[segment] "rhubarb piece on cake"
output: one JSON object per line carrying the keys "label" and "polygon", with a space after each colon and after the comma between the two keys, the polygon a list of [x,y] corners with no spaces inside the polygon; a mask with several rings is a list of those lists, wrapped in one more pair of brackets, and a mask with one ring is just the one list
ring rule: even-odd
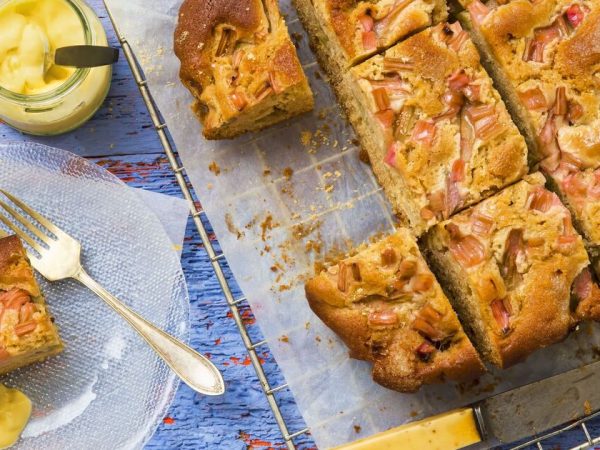
{"label": "rhubarb piece on cake", "polygon": [[486,55],[491,73],[532,150],[532,163],[539,163],[546,172],[553,172],[563,162],[582,168],[595,168],[600,166],[600,3],[596,0],[546,0],[532,1],[524,0],[494,1],[484,4],[477,0],[468,5],[468,13],[463,13],[462,18],[473,29],[475,42]]}
{"label": "rhubarb piece on cake", "polygon": [[[477,205],[432,228],[425,239],[428,256],[434,270],[453,296],[457,310],[463,320],[470,324],[476,346],[487,360],[500,367],[508,367],[524,359],[536,350],[564,339],[578,319],[593,315],[594,304],[590,304],[587,279],[589,260],[581,238],[573,228],[570,213],[555,194],[545,189],[543,175],[536,173]],[[578,301],[584,301],[578,311]]]}
{"label": "rhubarb piece on cake", "polygon": [[42,295],[35,279],[24,249],[18,237],[10,236],[0,240],[0,375],[29,364],[40,361],[57,354],[63,350],[63,346],[52,318],[49,314]]}
{"label": "rhubarb piece on cake", "polygon": [[255,131],[312,109],[313,97],[284,21],[280,14],[276,0],[218,0],[214,1],[196,0],[185,0],[180,10],[179,19],[174,38],[175,52],[181,62],[180,76],[183,83],[195,97],[194,109],[203,124],[203,135],[209,139],[231,138],[248,131]]}
{"label": "rhubarb piece on cake", "polygon": [[347,0],[292,0],[308,33],[312,44],[328,74],[335,79],[351,66],[365,59],[379,50],[389,47],[404,38],[433,24],[439,23],[447,19],[447,8],[444,0],[373,0],[369,1]]}
{"label": "rhubarb piece on cake", "polygon": [[371,162],[373,169],[394,209],[404,218],[418,235],[456,211],[475,203],[522,177],[527,172],[527,149],[523,137],[519,134],[490,78],[480,64],[477,50],[457,21],[452,24],[441,24],[420,33],[355,67],[347,74],[343,83],[349,117]]}
{"label": "rhubarb piece on cake", "polygon": [[373,362],[373,377],[375,381],[389,388],[405,392],[416,391],[421,385],[450,380],[460,381],[474,378],[482,374],[485,369],[477,353],[463,330],[455,313],[420,253],[414,238],[407,229],[399,229],[394,234],[360,250],[354,255],[330,267],[306,283],[306,294],[311,308],[348,346],[352,357]]}

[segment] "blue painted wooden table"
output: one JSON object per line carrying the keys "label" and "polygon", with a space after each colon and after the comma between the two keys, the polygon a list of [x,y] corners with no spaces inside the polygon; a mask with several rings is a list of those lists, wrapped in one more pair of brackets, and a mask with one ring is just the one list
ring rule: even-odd
{"label": "blue painted wooden table", "polygon": [[[148,444],[146,449],[253,450],[275,450],[286,448],[246,352],[199,237],[190,219],[188,224],[182,258],[182,265],[187,279],[191,303],[191,343],[194,348],[209,356],[223,372],[227,387],[226,395],[216,398],[207,398],[194,393],[184,385],[180,386],[175,399],[162,423]],[[182,196],[164,153],[127,64],[123,58],[115,67],[112,87],[104,106],[89,123],[75,132],[59,137],[39,138],[22,135],[0,123],[0,140],[34,141],[65,149],[86,157],[109,170],[130,185],[174,196]],[[282,392],[278,398],[291,432],[305,428],[290,392]],[[283,384],[282,376],[268,349],[260,355],[271,385]],[[584,439],[582,433],[575,432],[548,442],[544,448],[569,448]],[[108,30],[110,45],[119,46],[101,0],[89,0]],[[241,311],[254,342],[261,340],[251,310],[247,307]],[[307,450],[316,448],[309,435],[303,435],[295,441],[299,449]],[[592,431],[600,436],[600,420],[592,424]],[[226,275],[231,280],[231,274],[226,267]],[[211,232],[217,251],[218,243]]]}

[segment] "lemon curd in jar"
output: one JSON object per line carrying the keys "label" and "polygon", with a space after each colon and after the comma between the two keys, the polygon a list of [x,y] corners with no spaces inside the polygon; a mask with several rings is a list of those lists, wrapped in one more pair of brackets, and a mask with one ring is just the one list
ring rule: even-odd
{"label": "lemon curd in jar", "polygon": [[61,134],[78,127],[90,118],[102,104],[108,91],[112,72],[110,66],[82,69],[54,65],[52,55],[57,48],[75,45],[107,45],[106,35],[98,18],[82,0],[0,0],[0,118],[13,127],[27,133],[41,135]]}

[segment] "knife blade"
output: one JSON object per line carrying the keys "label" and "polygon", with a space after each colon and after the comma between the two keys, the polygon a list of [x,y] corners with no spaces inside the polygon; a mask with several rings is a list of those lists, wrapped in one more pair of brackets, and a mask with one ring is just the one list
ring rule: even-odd
{"label": "knife blade", "polygon": [[338,450],[419,450],[424,448],[449,450],[462,448],[482,441],[490,445],[500,443],[510,443],[532,435],[539,435],[552,428],[583,417],[600,408],[600,361],[493,396],[476,404],[395,428],[336,448]]}
{"label": "knife blade", "polygon": [[588,415],[593,411],[600,409],[600,361],[505,392],[482,401],[480,405],[484,427],[490,435],[496,437],[500,442],[507,443],[515,441],[531,435],[538,435],[551,428]]}

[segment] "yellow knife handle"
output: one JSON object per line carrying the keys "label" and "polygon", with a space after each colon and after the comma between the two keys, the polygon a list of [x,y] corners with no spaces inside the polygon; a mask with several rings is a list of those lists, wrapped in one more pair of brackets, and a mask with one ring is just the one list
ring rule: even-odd
{"label": "yellow knife handle", "polygon": [[476,443],[482,440],[477,427],[474,413],[472,408],[463,408],[415,422],[410,423],[336,448],[335,450],[416,450],[456,450]]}

